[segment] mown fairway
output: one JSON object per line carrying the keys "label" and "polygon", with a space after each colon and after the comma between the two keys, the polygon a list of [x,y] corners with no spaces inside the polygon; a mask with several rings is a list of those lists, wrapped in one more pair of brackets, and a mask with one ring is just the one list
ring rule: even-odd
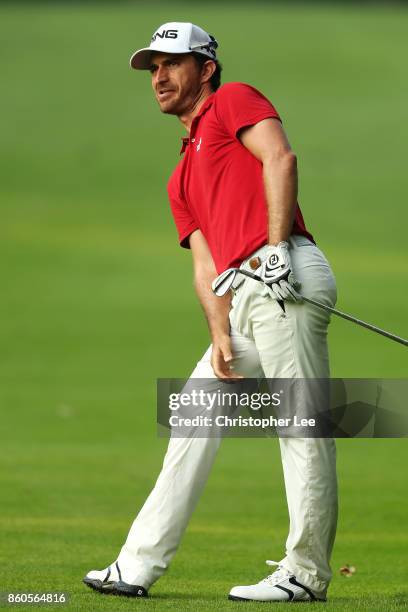
{"label": "mown fairway", "polygon": [[[155,432],[155,378],[187,375],[207,345],[206,327],[192,290],[190,254],[179,249],[166,198],[165,182],[177,160],[182,129],[174,118],[161,116],[152,98],[148,74],[131,72],[127,64],[130,52],[146,43],[157,25],[174,19],[197,22],[218,37],[225,81],[248,81],[268,95],[281,113],[300,164],[300,199],[306,220],[332,264],[338,280],[339,308],[407,337],[406,307],[407,145],[408,140],[406,70],[408,12],[404,8],[337,6],[205,3],[197,4],[33,4],[0,6],[0,52],[2,63],[0,152],[1,378],[1,591],[65,591],[71,594],[69,609],[215,610],[241,607],[225,599],[231,585],[256,581],[268,573],[264,559],[282,559],[288,519],[276,440],[227,440],[171,570],[151,591],[151,601],[130,601],[98,596],[81,585],[82,576],[91,568],[102,568],[115,559],[132,519],[155,481],[166,445]],[[400,610],[407,607],[407,441],[403,440],[349,440],[339,441],[340,523],[333,561],[334,577],[326,610]],[[337,319],[331,325],[332,374],[341,377],[406,377],[407,368],[405,348]],[[338,569],[348,562],[358,569],[351,579],[340,577]]]}

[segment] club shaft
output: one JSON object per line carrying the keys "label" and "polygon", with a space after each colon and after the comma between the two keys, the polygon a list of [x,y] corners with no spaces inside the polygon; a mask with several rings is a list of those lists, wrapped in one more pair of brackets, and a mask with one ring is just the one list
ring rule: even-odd
{"label": "club shaft", "polygon": [[353,316],[321,303],[313,299],[302,296],[303,300],[318,307],[338,316],[344,319],[355,323],[363,327],[406,346],[408,346],[408,340],[386,331],[371,324],[361,320]]}
{"label": "club shaft", "polygon": [[[338,316],[344,319],[352,322],[381,335],[401,344],[408,347],[408,340],[386,331],[373,325],[341,311],[310,298],[306,298],[305,296],[301,296],[304,301]],[[239,270],[240,273],[253,279],[262,282],[264,280],[259,276],[245,270]]]}

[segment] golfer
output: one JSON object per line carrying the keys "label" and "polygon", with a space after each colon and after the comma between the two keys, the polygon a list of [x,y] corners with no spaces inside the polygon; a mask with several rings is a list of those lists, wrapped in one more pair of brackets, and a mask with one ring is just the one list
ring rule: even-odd
{"label": "golfer", "polygon": [[[297,200],[297,165],[277,111],[264,95],[250,85],[234,82],[220,86],[221,67],[216,56],[217,40],[194,24],[173,22],[162,25],[153,35],[150,46],[133,53],[130,64],[134,69],[150,70],[153,90],[161,112],[176,116],[186,129],[181,158],[168,184],[169,198],[181,246],[191,249],[194,267],[194,285],[208,322],[211,344],[191,375],[191,379],[204,379],[218,383],[219,379],[234,380],[239,376],[251,378],[327,378],[329,374],[327,339],[328,314],[302,301],[298,292],[333,307],[336,300],[336,286],[330,266],[306,227]],[[337,493],[334,440],[330,438],[280,437],[280,445],[290,522],[289,534],[280,561],[266,563],[276,566],[271,574],[254,585],[233,587],[228,597],[233,600],[266,601],[300,601],[325,600],[331,574],[329,562],[335,536],[337,517]],[[83,581],[99,592],[146,597],[150,587],[167,569],[177,549],[197,501],[204,487],[220,443],[220,437],[172,437],[156,485],[136,518],[116,561],[102,571],[90,571]],[[240,274],[235,277],[232,288],[221,298],[212,292],[212,282],[229,267],[239,267],[256,273],[265,283],[257,282]]]}

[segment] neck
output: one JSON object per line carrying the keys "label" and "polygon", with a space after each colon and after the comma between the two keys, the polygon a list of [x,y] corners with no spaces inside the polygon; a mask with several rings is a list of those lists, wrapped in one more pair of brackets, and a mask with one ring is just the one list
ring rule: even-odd
{"label": "neck", "polygon": [[188,110],[184,111],[181,115],[178,115],[178,119],[183,124],[189,134],[192,122],[198,113],[202,105],[205,101],[213,92],[213,91],[209,89],[205,89],[200,91],[197,96],[193,101],[191,105]]}

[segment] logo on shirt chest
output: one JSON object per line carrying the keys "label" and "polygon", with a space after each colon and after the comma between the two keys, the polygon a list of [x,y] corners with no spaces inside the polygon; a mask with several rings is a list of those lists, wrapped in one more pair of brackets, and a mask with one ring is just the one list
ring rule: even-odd
{"label": "logo on shirt chest", "polygon": [[201,138],[192,138],[190,141],[190,142],[198,153],[200,153],[199,152],[201,148],[201,144],[203,140],[201,136],[199,137]]}

